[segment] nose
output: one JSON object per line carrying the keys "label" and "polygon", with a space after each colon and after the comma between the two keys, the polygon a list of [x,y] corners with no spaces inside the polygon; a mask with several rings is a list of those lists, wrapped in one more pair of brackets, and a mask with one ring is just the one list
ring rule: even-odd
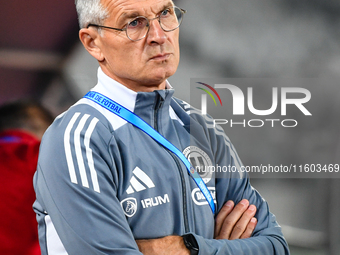
{"label": "nose", "polygon": [[147,43],[150,44],[157,44],[161,45],[164,44],[167,38],[166,32],[161,28],[160,24],[158,19],[157,18],[149,21],[150,25],[149,31],[147,37]]}

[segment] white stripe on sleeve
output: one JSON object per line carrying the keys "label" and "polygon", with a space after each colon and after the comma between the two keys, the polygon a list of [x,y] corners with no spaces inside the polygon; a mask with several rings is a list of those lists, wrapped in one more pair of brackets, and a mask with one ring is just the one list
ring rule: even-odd
{"label": "white stripe on sleeve", "polygon": [[90,147],[90,140],[95,127],[99,120],[96,118],[94,118],[91,122],[85,134],[84,143],[86,148],[86,152],[88,164],[90,169],[91,177],[94,190],[95,191],[99,193],[100,193],[100,190],[98,180],[97,173],[95,169],[94,164],[92,152],[92,150]]}
{"label": "white stripe on sleeve", "polygon": [[71,182],[77,184],[77,179],[74,167],[72,156],[70,141],[70,134],[75,122],[79,116],[81,114],[78,112],[76,113],[75,113],[67,126],[67,127],[64,134],[64,146],[66,157],[68,167],[70,176]]}
{"label": "white stripe on sleeve", "polygon": [[89,186],[85,168],[82,152],[80,140],[80,134],[82,129],[83,129],[86,122],[90,115],[86,114],[85,114],[80,121],[75,131],[74,136],[74,140],[76,155],[77,160],[80,174],[81,179],[82,183],[83,186],[89,188]]}

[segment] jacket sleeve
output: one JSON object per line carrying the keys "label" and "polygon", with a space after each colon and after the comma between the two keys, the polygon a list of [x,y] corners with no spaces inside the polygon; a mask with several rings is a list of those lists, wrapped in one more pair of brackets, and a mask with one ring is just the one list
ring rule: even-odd
{"label": "jacket sleeve", "polygon": [[[271,255],[276,254],[278,255],[289,254],[289,249],[274,215],[269,210],[267,203],[259,194],[256,190],[251,187],[247,178],[241,179],[231,179],[229,184],[232,189],[225,196],[225,201],[232,200],[237,203],[244,198],[249,200],[250,204],[254,204],[257,208],[257,213],[255,216],[257,219],[257,225],[251,237],[247,239],[229,240],[224,240],[206,239],[200,236],[194,234],[199,245],[199,254],[221,254],[230,255],[235,254],[240,255],[244,254],[251,255]],[[220,187],[216,188],[216,194],[223,192]],[[218,208],[220,211],[220,206],[224,204],[223,201]],[[224,187],[223,179],[221,183]]]}
{"label": "jacket sleeve", "polygon": [[[43,139],[40,151],[38,168],[34,178],[34,183],[37,199],[34,205],[39,225],[40,244],[42,249],[42,254],[65,254],[74,255],[85,254],[89,255],[110,254],[141,254],[139,251],[117,196],[117,172],[118,157],[109,152],[113,149],[120,153],[108,127],[104,125],[95,117],[77,112],[73,112],[56,121],[49,129]],[[52,235],[47,223],[46,217],[49,217],[63,246],[67,253],[63,251],[53,253],[49,252],[58,241]]]}
{"label": "jacket sleeve", "polygon": [[210,141],[211,147],[214,154],[216,166],[228,166],[236,171],[229,171],[220,173],[216,173],[216,199],[217,201],[216,216],[226,201],[231,200],[236,204],[243,199],[248,199],[250,204],[254,204],[257,208],[257,212],[255,216],[257,219],[257,225],[253,233],[252,237],[246,239],[230,240],[223,240],[207,239],[193,233],[199,245],[199,254],[210,254],[227,255],[235,254],[240,255],[244,254],[251,255],[274,255],[289,254],[289,250],[288,245],[285,240],[282,233],[281,228],[278,224],[274,215],[269,210],[268,204],[254,188],[250,185],[249,178],[246,172],[242,172],[243,165],[239,158],[235,149],[221,127],[211,125],[207,125],[205,131],[207,136]]}

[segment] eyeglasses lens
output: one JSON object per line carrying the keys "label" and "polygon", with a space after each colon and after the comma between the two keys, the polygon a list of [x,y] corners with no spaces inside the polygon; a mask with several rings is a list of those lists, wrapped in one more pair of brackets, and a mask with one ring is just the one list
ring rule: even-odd
{"label": "eyeglasses lens", "polygon": [[[167,32],[172,31],[179,27],[182,21],[183,15],[183,14],[180,8],[176,7],[172,7],[165,10],[160,14],[159,18],[160,24],[162,29]],[[137,41],[145,37],[148,32],[149,28],[149,22],[147,18],[143,17],[139,17],[128,23],[126,32],[128,37],[133,41]]]}

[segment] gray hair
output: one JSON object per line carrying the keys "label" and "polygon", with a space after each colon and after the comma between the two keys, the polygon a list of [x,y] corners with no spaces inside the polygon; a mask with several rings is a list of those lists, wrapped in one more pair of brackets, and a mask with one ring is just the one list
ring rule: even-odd
{"label": "gray hair", "polygon": [[78,19],[80,28],[85,28],[91,23],[101,25],[106,18],[108,18],[109,14],[106,8],[101,4],[101,0],[75,0],[76,9],[78,14]]}

